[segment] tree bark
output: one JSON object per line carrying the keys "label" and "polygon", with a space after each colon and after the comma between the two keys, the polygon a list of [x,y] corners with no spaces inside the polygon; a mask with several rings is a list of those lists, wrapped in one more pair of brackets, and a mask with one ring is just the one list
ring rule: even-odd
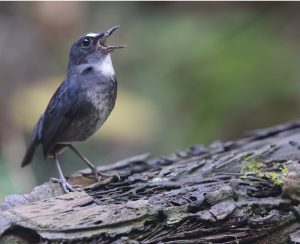
{"label": "tree bark", "polygon": [[69,182],[86,187],[84,191],[63,194],[61,187],[57,184],[49,182],[34,188],[30,194],[8,196],[0,206],[0,242],[23,243],[171,243],[300,243],[300,163],[300,120],[266,129],[256,131],[251,135],[241,140],[224,142],[215,142],[207,147],[196,145],[167,157],[151,158],[146,155],[141,155],[98,169],[108,173],[119,172],[121,180],[95,185],[88,170],[82,170],[69,178]]}

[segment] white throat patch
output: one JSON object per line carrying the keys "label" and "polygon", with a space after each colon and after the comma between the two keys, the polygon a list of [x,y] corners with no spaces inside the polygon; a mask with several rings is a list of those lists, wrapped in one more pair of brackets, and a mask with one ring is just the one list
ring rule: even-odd
{"label": "white throat patch", "polygon": [[112,64],[111,57],[109,54],[105,56],[97,65],[97,69],[105,76],[114,76],[115,74],[115,72]]}

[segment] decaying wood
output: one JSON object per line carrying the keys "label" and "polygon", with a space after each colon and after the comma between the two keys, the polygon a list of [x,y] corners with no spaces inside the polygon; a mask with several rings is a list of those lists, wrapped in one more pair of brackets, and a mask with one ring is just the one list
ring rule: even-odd
{"label": "decaying wood", "polygon": [[216,142],[207,147],[196,145],[171,156],[150,159],[147,154],[138,156],[98,169],[109,172],[118,172],[121,176],[121,181],[95,185],[87,169],[79,172],[68,180],[73,184],[78,184],[87,187],[85,191],[63,194],[59,185],[49,182],[37,187],[29,194],[8,196],[0,208],[0,233],[2,242],[37,243],[61,242],[84,243],[273,243],[300,242],[300,120],[290,123],[258,131],[242,140],[226,142]]}

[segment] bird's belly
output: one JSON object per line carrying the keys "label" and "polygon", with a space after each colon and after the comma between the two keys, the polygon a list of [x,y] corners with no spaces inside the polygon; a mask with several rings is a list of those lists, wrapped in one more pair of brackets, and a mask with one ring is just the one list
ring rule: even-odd
{"label": "bird's belly", "polygon": [[82,141],[85,140],[96,132],[102,125],[105,122],[112,110],[111,101],[110,99],[100,100],[96,105],[94,101],[94,103],[90,103],[90,107],[86,107],[86,113],[82,113],[83,115],[79,117],[70,124],[68,131],[65,135],[63,140],[66,142]]}

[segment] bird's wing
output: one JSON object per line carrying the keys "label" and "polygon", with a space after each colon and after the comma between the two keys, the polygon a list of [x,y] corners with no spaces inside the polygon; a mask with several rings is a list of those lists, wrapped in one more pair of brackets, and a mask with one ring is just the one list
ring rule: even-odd
{"label": "bird's wing", "polygon": [[61,137],[62,138],[68,127],[78,112],[78,108],[80,103],[77,95],[75,91],[71,94],[65,91],[63,84],[62,84],[55,93],[50,101],[48,106],[44,114],[44,118],[41,135],[41,141],[43,149],[43,153],[45,157],[50,153],[55,146],[57,142],[59,142]]}
{"label": "bird's wing", "polygon": [[44,113],[43,115],[42,113],[34,129],[32,138],[30,143],[27,149],[21,165],[23,167],[31,163],[32,160],[35,153],[36,147],[40,144],[41,140],[41,130],[44,117]]}

